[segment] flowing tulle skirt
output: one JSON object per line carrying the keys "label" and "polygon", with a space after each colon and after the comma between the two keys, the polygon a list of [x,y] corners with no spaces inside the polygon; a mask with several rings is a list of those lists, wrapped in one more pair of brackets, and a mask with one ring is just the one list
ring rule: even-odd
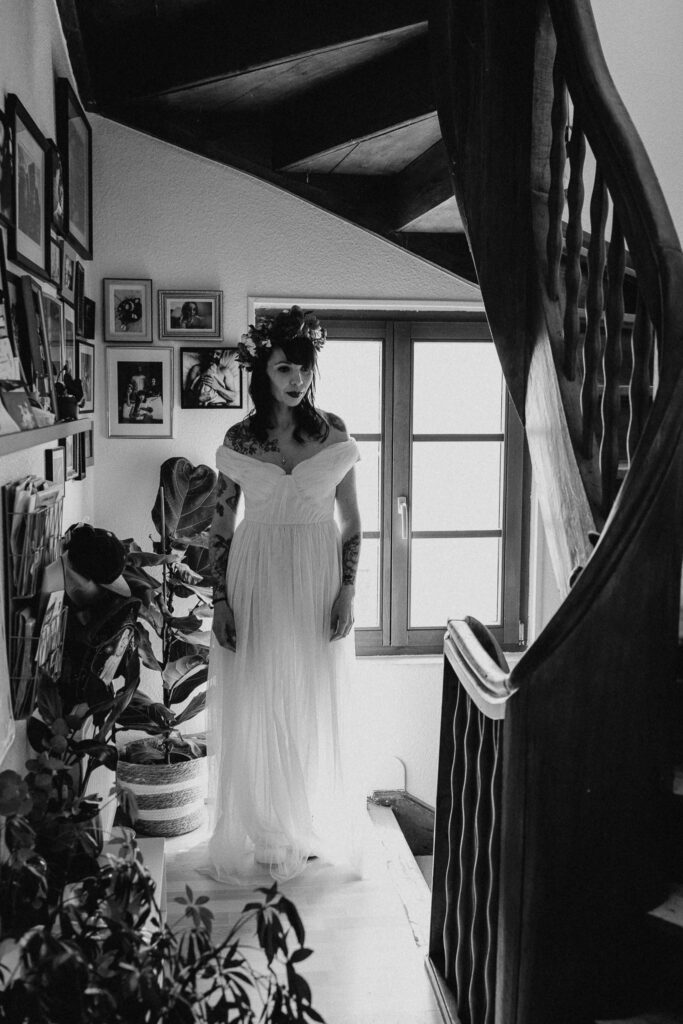
{"label": "flowing tulle skirt", "polygon": [[211,834],[209,845],[210,873],[221,879],[246,883],[265,871],[281,881],[300,872],[310,857],[359,868],[359,824],[363,807],[359,787],[354,783],[346,733],[353,658],[353,636],[330,643],[330,612],[340,585],[340,534],[334,521],[288,525],[246,521],[238,525],[232,545],[227,576],[228,596],[236,621],[236,653],[212,643],[207,718],[209,743]]}

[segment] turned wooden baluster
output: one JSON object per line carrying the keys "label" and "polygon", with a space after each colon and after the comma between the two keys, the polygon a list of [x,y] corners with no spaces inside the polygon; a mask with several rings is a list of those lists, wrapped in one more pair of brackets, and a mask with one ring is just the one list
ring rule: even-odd
{"label": "turned wooden baluster", "polygon": [[444,977],[453,991],[455,984],[455,962],[458,927],[457,914],[458,907],[457,900],[460,885],[459,876],[459,844],[462,831],[463,809],[460,787],[460,780],[463,776],[465,763],[464,748],[460,726],[466,712],[467,697],[459,683],[455,683],[457,696],[453,717],[453,754],[450,778],[450,814],[448,824],[448,861],[443,884],[445,903],[443,933]]}
{"label": "turned wooden baluster", "polygon": [[586,306],[586,329],[583,351],[584,377],[581,390],[581,404],[583,425],[582,436],[583,453],[585,458],[592,458],[597,418],[599,414],[598,395],[598,373],[601,351],[601,328],[604,300],[603,278],[605,266],[605,244],[604,233],[608,201],[602,173],[598,165],[596,172],[590,207],[591,236],[588,253],[588,272]]}
{"label": "turned wooden baluster", "polygon": [[466,697],[466,725],[459,741],[464,748],[464,771],[460,778],[462,806],[462,821],[459,852],[459,890],[457,896],[457,934],[455,960],[455,979],[458,1010],[462,1024],[480,1024],[471,1020],[469,1012],[469,985],[473,967],[470,934],[474,899],[473,878],[476,855],[475,846],[476,840],[474,811],[477,793],[477,751],[479,744],[478,714],[473,702]]}
{"label": "turned wooden baluster", "polygon": [[604,389],[602,399],[602,419],[603,429],[600,456],[603,513],[607,515],[615,499],[618,488],[620,394],[620,372],[622,361],[622,341],[624,314],[623,284],[625,267],[625,246],[623,233],[616,210],[614,210],[610,245],[607,260],[608,284],[606,303],[606,339],[603,360]]}
{"label": "turned wooden baluster", "polygon": [[547,265],[547,277],[546,286],[549,297],[554,300],[558,300],[560,285],[560,266],[563,242],[562,235],[562,217],[565,202],[564,187],[564,172],[566,160],[567,92],[557,56],[553,68],[554,95],[551,114],[552,138],[549,160],[550,170],[550,181],[548,199],[549,222],[546,245]]}
{"label": "turned wooden baluster", "polygon": [[581,263],[581,252],[583,243],[582,214],[585,193],[583,175],[586,147],[585,137],[582,131],[579,112],[575,109],[568,148],[570,167],[570,175],[567,194],[568,212],[568,221],[566,233],[566,270],[565,281],[566,301],[564,319],[564,375],[569,380],[574,380],[576,373],[576,360],[580,336],[579,300],[582,280]]}
{"label": "turned wooden baluster", "polygon": [[627,440],[627,448],[629,465],[640,439],[651,404],[651,389],[652,383],[650,369],[654,337],[653,326],[646,309],[642,296],[639,291],[637,300],[635,320],[631,339],[632,369],[629,387],[630,415]]}

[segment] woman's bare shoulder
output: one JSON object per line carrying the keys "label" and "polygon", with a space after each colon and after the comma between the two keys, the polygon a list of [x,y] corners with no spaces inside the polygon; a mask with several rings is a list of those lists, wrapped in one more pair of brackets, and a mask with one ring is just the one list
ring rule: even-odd
{"label": "woman's bare shoulder", "polygon": [[349,439],[349,434],[345,423],[341,417],[334,413],[318,410],[330,428],[330,432],[327,439],[328,444],[344,441]]}

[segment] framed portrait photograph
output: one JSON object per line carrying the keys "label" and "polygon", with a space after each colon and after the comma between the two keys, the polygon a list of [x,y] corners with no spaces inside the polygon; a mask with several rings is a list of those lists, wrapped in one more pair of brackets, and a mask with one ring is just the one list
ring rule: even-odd
{"label": "framed portrait photograph", "polygon": [[[80,410],[85,413],[94,413],[95,349],[94,345],[79,338],[76,344],[76,376],[81,382],[83,389],[83,398],[79,404]],[[67,353],[68,351],[68,339],[67,341]]]}
{"label": "framed portrait photograph", "polygon": [[55,483],[64,485],[66,477],[65,458],[65,449],[61,446],[53,448],[48,448],[45,452],[45,478],[50,481]]}
{"label": "framed portrait photograph", "polygon": [[152,279],[120,279],[104,278],[103,283],[103,324],[105,341],[129,341],[133,343],[152,342]]}
{"label": "framed portrait photograph", "polygon": [[80,467],[84,477],[86,468],[94,465],[94,430],[92,425],[89,430],[83,432],[79,435],[80,441]]}
{"label": "framed portrait photograph", "polygon": [[24,353],[20,352],[29,389],[44,410],[57,416],[57,405],[51,356],[45,320],[42,289],[32,277],[25,275],[22,279],[22,297],[25,316],[26,332]]}
{"label": "framed portrait photograph", "polygon": [[15,329],[16,311],[13,313],[9,282],[6,267],[3,238],[0,231],[0,435],[33,428],[35,423],[18,353],[17,342],[18,336]]}
{"label": "framed portrait photograph", "polygon": [[65,460],[65,480],[75,479],[78,475],[78,451],[77,436],[72,434],[59,440],[59,445],[64,452]]}
{"label": "framed portrait photograph", "polygon": [[200,290],[177,291],[158,290],[159,339],[164,340],[191,338],[198,340],[222,340],[222,291]]}
{"label": "framed portrait photograph", "polygon": [[0,110],[0,222],[9,225],[13,219],[13,170],[14,160],[13,129],[8,116],[4,111]]}
{"label": "framed portrait photograph", "polygon": [[82,107],[68,79],[58,77],[56,86],[57,142],[61,157],[64,194],[64,233],[79,255],[85,259],[91,259],[93,254],[92,233],[92,140],[91,129]]}
{"label": "framed portrait photograph", "polygon": [[63,309],[61,301],[43,292],[42,297],[44,320],[45,324],[53,378],[56,382],[65,366],[65,355]]}
{"label": "framed portrait photograph", "polygon": [[76,331],[78,336],[83,336],[84,332],[84,283],[85,277],[83,265],[78,261],[76,261],[74,271],[74,304]]}
{"label": "framed portrait photograph", "polygon": [[55,286],[61,289],[63,274],[63,240],[53,233],[51,233],[50,244],[50,279]]}
{"label": "framed portrait photograph", "polygon": [[237,361],[237,347],[226,346],[216,347],[207,347],[180,348],[181,409],[212,409],[243,408],[243,383],[241,369]]}
{"label": "framed portrait photograph", "polygon": [[172,437],[173,385],[173,348],[151,347],[107,346],[105,355],[108,437],[154,437],[165,438]]}
{"label": "framed portrait photograph", "polygon": [[47,141],[48,151],[47,200],[49,217],[52,229],[60,235],[64,233],[64,197],[65,199],[62,161],[58,146],[51,140]]}
{"label": "framed portrait photograph", "polygon": [[77,377],[76,350],[76,338],[74,312],[72,308],[62,302],[63,310],[63,320],[64,360],[63,365],[64,371],[72,377]]}
{"label": "framed portrait photograph", "polygon": [[73,305],[75,301],[75,273],[77,261],[73,252],[66,242],[62,241],[63,256],[62,261],[62,276],[60,290],[63,300]]}
{"label": "framed portrait photograph", "polygon": [[13,261],[40,277],[49,277],[50,259],[50,217],[47,205],[48,146],[47,142],[16,95],[10,94],[7,99],[7,112],[14,138],[13,191],[12,199],[14,215],[9,234],[10,249],[9,254]]}

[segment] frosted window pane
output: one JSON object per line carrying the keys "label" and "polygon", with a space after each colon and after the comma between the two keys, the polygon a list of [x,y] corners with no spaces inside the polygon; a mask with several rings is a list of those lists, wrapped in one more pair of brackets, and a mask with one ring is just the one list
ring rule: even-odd
{"label": "frosted window pane", "polygon": [[501,528],[502,442],[416,442],[413,446],[412,486],[413,498],[412,530],[416,531],[427,530],[485,530]]}
{"label": "frosted window pane", "polygon": [[418,539],[413,539],[411,546],[410,626],[415,627],[445,627],[449,619],[472,615],[489,625],[499,623],[499,588],[501,564],[501,542],[499,538]]}
{"label": "frosted window pane", "polygon": [[370,340],[357,341],[335,340],[329,337],[318,359],[318,380],[316,386],[316,406],[341,416],[351,433],[381,433],[382,351],[382,342]]}
{"label": "frosted window pane", "polygon": [[503,380],[497,353],[492,342],[415,342],[414,347],[413,433],[501,433],[503,429]]}
{"label": "frosted window pane", "polygon": [[359,564],[356,581],[356,589],[354,607],[355,623],[356,627],[377,628],[379,624],[380,568],[379,547],[379,540],[363,538]]}
{"label": "frosted window pane", "polygon": [[359,442],[358,445],[362,459],[355,464],[358,497],[363,531],[379,532],[380,528],[380,492],[381,470],[381,442]]}

